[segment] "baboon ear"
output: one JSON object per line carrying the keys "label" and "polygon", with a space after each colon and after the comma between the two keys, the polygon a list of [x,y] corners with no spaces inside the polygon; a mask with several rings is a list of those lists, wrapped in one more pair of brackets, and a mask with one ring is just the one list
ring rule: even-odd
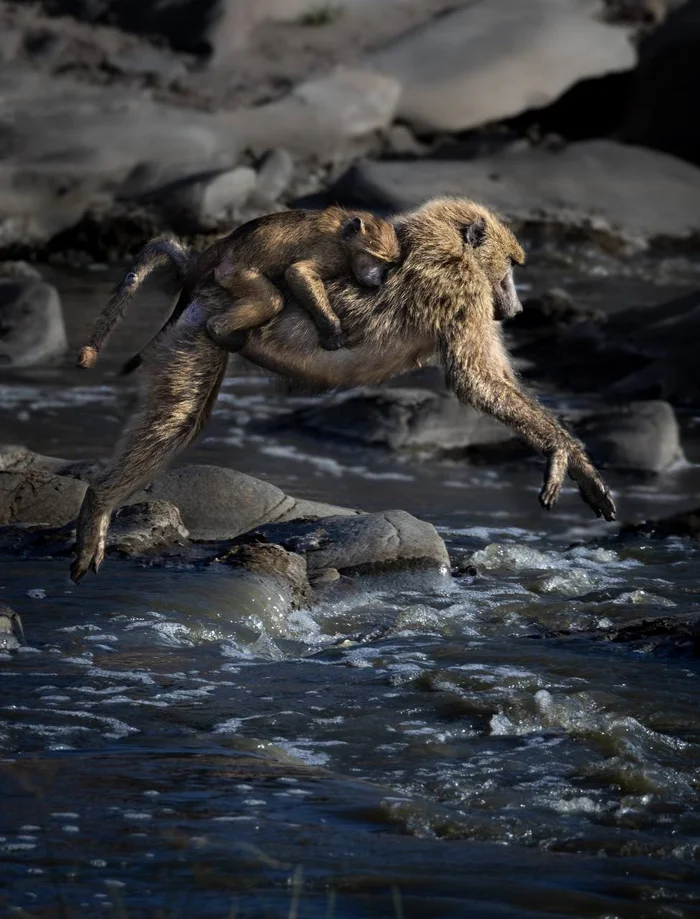
{"label": "baboon ear", "polygon": [[485,242],[487,234],[487,225],[485,217],[479,217],[472,222],[464,227],[462,231],[464,240],[467,244],[474,248],[478,248]]}
{"label": "baboon ear", "polygon": [[347,241],[361,234],[364,230],[364,222],[360,217],[356,216],[347,220],[341,229],[341,239]]}

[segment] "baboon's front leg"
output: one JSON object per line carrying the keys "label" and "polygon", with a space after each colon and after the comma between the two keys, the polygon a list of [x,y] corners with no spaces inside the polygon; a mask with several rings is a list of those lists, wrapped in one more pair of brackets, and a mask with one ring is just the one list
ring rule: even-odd
{"label": "baboon's front leg", "polygon": [[89,570],[97,571],[104,557],[106,536],[112,511],[143,485],[194,438],[207,421],[226,368],[227,354],[210,341],[201,323],[197,326],[185,325],[186,316],[158,340],[146,362],[142,393],[136,410],[129,421],[113,456],[86,492],[77,522],[76,557],[71,567],[71,577],[77,584]]}
{"label": "baboon's front leg", "polygon": [[217,270],[214,274],[219,285],[233,302],[222,298],[222,310],[211,316],[207,323],[207,330],[211,338],[229,353],[239,351],[245,344],[247,330],[261,325],[274,317],[283,309],[284,299],[278,288],[256,269],[243,268],[225,272]]}
{"label": "baboon's front leg", "polygon": [[558,421],[533,397],[519,387],[514,376],[497,365],[496,369],[487,369],[482,355],[474,354],[471,359],[465,354],[456,357],[448,352],[447,368],[449,378],[458,397],[502,422],[517,432],[535,449],[546,457],[548,461],[544,485],[539,498],[544,507],[551,508],[558,497],[566,471],[576,483],[583,499],[598,516],[610,521],[615,520],[616,508],[609,489],[588,458],[582,444],[560,425]]}
{"label": "baboon's front leg", "polygon": [[344,333],[339,319],[332,307],[322,279],[319,275],[316,264],[310,260],[295,263],[285,272],[285,278],[292,294],[309,313],[319,331],[321,347],[327,350],[338,350],[344,346]]}

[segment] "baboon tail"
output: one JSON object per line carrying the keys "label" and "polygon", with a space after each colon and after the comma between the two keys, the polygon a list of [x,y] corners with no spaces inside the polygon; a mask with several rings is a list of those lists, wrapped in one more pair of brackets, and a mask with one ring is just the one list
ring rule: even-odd
{"label": "baboon tail", "polygon": [[117,324],[123,319],[129,302],[144,280],[154,269],[170,263],[176,270],[180,281],[183,282],[191,263],[191,253],[182,243],[170,236],[161,236],[153,239],[138,253],[132,268],[113,292],[105,308],[96,321],[89,340],[81,349],[76,364],[82,368],[89,368],[95,365],[99,353]]}

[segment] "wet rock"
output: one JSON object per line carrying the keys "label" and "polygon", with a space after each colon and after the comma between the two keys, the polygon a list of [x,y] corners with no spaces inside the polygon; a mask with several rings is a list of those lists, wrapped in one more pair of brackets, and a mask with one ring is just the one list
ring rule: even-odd
{"label": "wet rock", "polygon": [[641,44],[639,66],[636,72],[633,95],[626,121],[620,132],[624,141],[663,150],[700,165],[700,137],[692,114],[697,108],[697,87],[700,82],[700,0],[688,0],[670,15],[662,26],[651,33]]}
{"label": "wet rock", "polygon": [[129,556],[137,556],[150,551],[187,543],[189,534],[182,521],[178,508],[167,501],[158,500],[127,505],[119,509],[113,516],[107,539],[107,549],[116,549]]}
{"label": "wet rock", "polygon": [[169,501],[178,507],[192,539],[201,540],[230,539],[269,521],[286,521],[308,516],[319,517],[330,513],[354,515],[356,511],[293,498],[275,486],[237,471],[220,467],[203,465],[188,465],[167,472],[134,498],[160,499]]}
{"label": "wet rock", "polygon": [[24,637],[22,625],[19,615],[8,606],[4,604],[0,603],[0,652],[5,652],[15,650],[24,644]]}
{"label": "wet rock", "polygon": [[63,355],[67,346],[66,333],[59,295],[54,287],[41,281],[33,280],[21,275],[10,280],[0,280],[0,364],[16,367],[25,367],[48,362]]}
{"label": "wet rock", "polygon": [[594,462],[598,465],[623,470],[657,474],[665,471],[685,459],[680,440],[680,431],[674,410],[669,403],[662,401],[647,401],[611,408],[577,421],[574,425],[575,432],[584,442]]}
{"label": "wet rock", "polygon": [[674,654],[685,653],[697,657],[700,653],[700,611],[650,617],[627,623],[610,631],[604,636],[607,641],[631,645],[637,653],[670,653]]}
{"label": "wet rock", "polygon": [[573,144],[556,153],[542,148],[508,149],[492,156],[465,161],[421,160],[406,162],[368,162],[356,167],[338,182],[338,197],[396,210],[414,207],[431,197],[443,195],[468,196],[484,202],[515,223],[516,228],[542,228],[611,245],[624,252],[642,248],[655,240],[693,240],[700,232],[700,169],[664,154],[607,141],[589,141]]}
{"label": "wet rock", "polygon": [[240,166],[235,168],[191,177],[153,192],[153,197],[160,202],[170,223],[177,232],[186,233],[208,232],[230,223],[236,210],[246,205],[257,186],[257,175],[251,167]]}
{"label": "wet rock", "polygon": [[379,514],[370,514],[353,517],[326,517],[314,522],[294,522],[282,524],[271,524],[255,529],[246,539],[260,539],[278,545],[305,558],[309,573],[333,567],[340,572],[377,573],[386,570],[432,568],[447,572],[450,565],[445,544],[431,524],[421,521],[404,511],[387,511]]}
{"label": "wet rock", "polygon": [[518,114],[527,109],[544,107],[581,79],[631,69],[637,60],[626,30],[600,21],[598,0],[491,0],[487,3],[470,3],[415,30],[365,58],[369,65],[400,80],[403,90],[398,116],[423,132],[459,131]]}
{"label": "wet rock", "polygon": [[306,559],[296,553],[287,551],[281,545],[271,544],[251,544],[235,546],[216,560],[230,567],[246,580],[252,578],[263,585],[274,599],[274,605],[287,611],[310,605],[313,596],[307,573]]}
{"label": "wet rock", "polygon": [[650,520],[639,523],[632,523],[624,525],[620,531],[620,536],[631,536],[638,535],[657,538],[678,537],[700,540],[700,508],[689,510],[658,520]]}
{"label": "wet rock", "polygon": [[462,404],[451,394],[413,388],[363,388],[331,397],[293,413],[291,424],[317,434],[353,440],[372,445],[379,445],[394,449],[411,449],[435,452],[498,444],[512,440],[513,436],[508,429],[472,408]]}
{"label": "wet rock", "polygon": [[56,475],[36,467],[25,472],[0,471],[0,524],[41,524],[51,527],[61,526],[72,520],[77,516],[87,484],[78,480]]}

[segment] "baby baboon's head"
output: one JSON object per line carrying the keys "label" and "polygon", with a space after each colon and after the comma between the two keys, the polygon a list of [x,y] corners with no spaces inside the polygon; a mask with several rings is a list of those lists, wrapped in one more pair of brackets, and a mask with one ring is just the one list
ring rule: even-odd
{"label": "baby baboon's head", "polygon": [[371,214],[350,216],[341,229],[341,236],[349,253],[353,274],[360,285],[368,287],[379,287],[383,283],[390,268],[398,261],[400,253],[398,239],[394,227],[386,221]]}
{"label": "baby baboon's head", "polygon": [[521,312],[522,308],[513,280],[513,266],[524,264],[525,254],[512,232],[488,209],[468,199],[454,198],[442,198],[430,201],[398,223],[399,233],[405,232],[419,239],[422,258],[427,259],[433,270],[440,269],[455,280],[461,279],[471,287],[474,282],[481,280],[491,288],[493,301],[493,319],[500,320],[511,318]]}

